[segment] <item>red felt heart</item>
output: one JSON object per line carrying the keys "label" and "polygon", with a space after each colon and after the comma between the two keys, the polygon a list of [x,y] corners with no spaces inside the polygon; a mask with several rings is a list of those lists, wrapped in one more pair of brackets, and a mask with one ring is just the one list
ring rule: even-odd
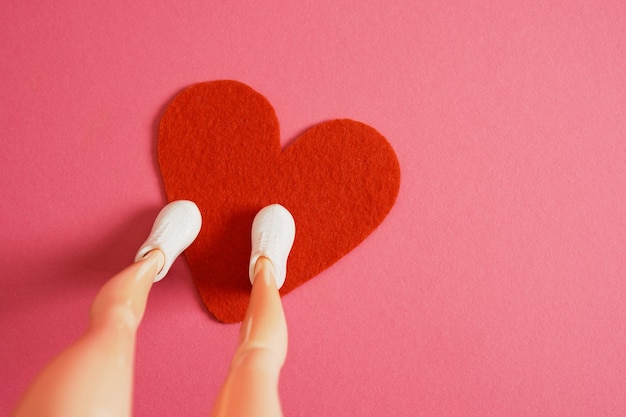
{"label": "red felt heart", "polygon": [[160,123],[158,145],[158,157],[168,200],[187,199],[196,202],[202,214],[203,224],[199,236],[185,253],[194,281],[207,308],[218,320],[229,323],[241,321],[244,316],[250,293],[248,266],[251,247],[250,232],[254,216],[263,206],[279,202],[293,214],[296,224],[296,238],[288,261],[286,281],[280,292],[284,295],[306,282],[337,261],[360,243],[382,222],[394,203],[399,189],[400,169],[395,153],[385,138],[374,129],[362,123],[345,119],[322,123],[307,130],[285,150],[281,150],[278,120],[271,105],[263,96],[244,84],[234,81],[216,81],[192,85],[177,95],[167,108]]}

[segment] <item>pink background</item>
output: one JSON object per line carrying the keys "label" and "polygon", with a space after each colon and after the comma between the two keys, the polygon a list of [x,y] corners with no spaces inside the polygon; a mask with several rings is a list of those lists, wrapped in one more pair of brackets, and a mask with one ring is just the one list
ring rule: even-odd
{"label": "pink background", "polygon": [[[0,414],[6,415],[41,367],[85,329],[89,304],[103,282],[131,261],[165,199],[156,163],[156,125],[167,102],[185,86],[202,80],[235,79],[250,85],[274,103],[285,145],[313,123],[346,116],[369,124],[385,135],[398,153],[403,175],[398,202],[380,228],[358,248],[311,282],[283,299],[290,332],[290,349],[280,386],[285,416],[625,416],[626,412],[626,7],[622,1],[455,2],[445,1],[367,2],[253,2],[159,1],[45,2],[5,0],[0,7],[0,177],[2,181],[0,259]],[[135,416],[207,416],[235,348],[238,326],[219,324],[203,310],[184,261],[177,261],[168,278],[154,287],[138,338]]]}

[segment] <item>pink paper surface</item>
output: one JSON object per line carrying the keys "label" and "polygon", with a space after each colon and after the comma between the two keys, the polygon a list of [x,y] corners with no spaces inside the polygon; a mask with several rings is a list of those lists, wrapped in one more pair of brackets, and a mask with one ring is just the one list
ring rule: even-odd
{"label": "pink paper surface", "polygon": [[[0,414],[6,415],[43,365],[84,330],[90,303],[101,284],[131,261],[165,199],[156,162],[156,125],[167,102],[184,87],[198,81],[235,78],[265,95],[276,108],[285,145],[305,129],[324,120],[346,117],[366,122],[384,134],[398,153],[403,177],[397,204],[379,229],[339,263],[283,300],[290,332],[290,349],[279,387],[286,416],[595,416],[626,415],[626,6],[621,2],[390,2],[304,2],[104,1],[93,5],[67,1],[40,4],[9,0],[0,5],[0,145],[0,176],[2,182],[0,262]],[[207,416],[235,349],[238,326],[218,324],[202,307],[185,262],[178,260],[165,280],[154,286],[138,338],[134,416]]]}

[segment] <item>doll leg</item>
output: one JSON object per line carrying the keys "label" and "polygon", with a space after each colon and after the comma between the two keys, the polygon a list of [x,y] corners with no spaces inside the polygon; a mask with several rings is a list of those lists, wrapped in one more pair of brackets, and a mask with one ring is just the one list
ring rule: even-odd
{"label": "doll leg", "polygon": [[89,325],[84,335],[58,355],[40,374],[25,394],[14,412],[13,417],[48,416],[79,417],[98,416],[130,417],[132,405],[132,385],[136,331],[143,317],[148,295],[153,282],[165,274],[174,260],[194,239],[199,229],[199,212],[195,213],[194,208],[185,203],[175,202],[165,207],[157,218],[150,236],[139,251],[136,261],[107,282],[98,293],[91,307]]}
{"label": "doll leg", "polygon": [[240,329],[239,344],[231,364],[228,376],[221,390],[212,413],[212,417],[233,417],[256,416],[278,417],[282,415],[278,390],[279,374],[285,360],[287,351],[287,327],[277,284],[284,282],[286,259],[292,245],[295,231],[292,217],[283,207],[274,205],[262,210],[255,219],[252,232],[253,246],[251,265],[252,290],[247,312]]}
{"label": "doll leg", "polygon": [[286,357],[287,349],[287,328],[280,298],[273,275],[271,261],[262,256],[257,262],[256,272],[247,313],[240,330],[239,345],[232,361],[229,373],[213,410],[212,417],[232,417],[259,416],[278,417],[282,415],[278,391],[279,374]]}
{"label": "doll leg", "polygon": [[105,284],[96,297],[91,309],[89,327],[82,337],[67,348],[45,368],[25,395],[14,413],[14,417],[41,416],[64,416],[71,417],[104,415],[109,416],[130,416],[135,333],[143,314],[149,290],[156,275],[164,263],[163,253],[155,249],[143,259],[125,269]]}

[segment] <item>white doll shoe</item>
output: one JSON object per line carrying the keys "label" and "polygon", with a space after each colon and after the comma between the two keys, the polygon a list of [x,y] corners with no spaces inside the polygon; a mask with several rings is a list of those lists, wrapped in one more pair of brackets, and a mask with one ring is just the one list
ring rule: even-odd
{"label": "white doll shoe", "polygon": [[177,200],[168,204],[161,210],[154,223],[148,239],[144,243],[139,250],[135,258],[135,261],[142,259],[147,253],[155,249],[161,250],[165,257],[164,266],[155,277],[154,282],[161,280],[167,273],[175,260],[196,238],[200,230],[202,221],[200,212],[196,204],[191,201],[185,200]]}
{"label": "white doll shoe", "polygon": [[256,263],[259,257],[263,256],[269,258],[272,264],[277,287],[280,289],[284,283],[286,275],[286,268],[287,258],[292,247],[295,237],[295,223],[293,217],[287,209],[278,204],[273,204],[265,207],[258,212],[253,222],[251,235],[252,247],[249,269],[249,275],[251,283],[254,281],[254,272]]}

